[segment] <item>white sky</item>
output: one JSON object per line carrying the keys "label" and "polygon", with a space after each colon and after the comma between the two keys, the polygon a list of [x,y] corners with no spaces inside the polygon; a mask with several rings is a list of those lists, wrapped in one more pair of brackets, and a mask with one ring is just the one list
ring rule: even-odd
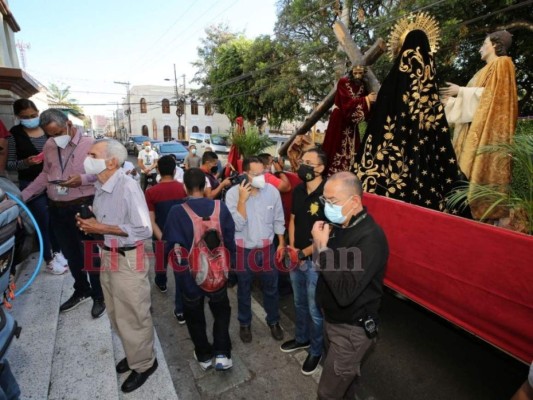
{"label": "white sky", "polygon": [[[276,16],[276,0],[207,0],[203,1],[185,0],[93,0],[89,1],[59,0],[20,0],[8,2],[11,10],[22,30],[14,36],[17,41],[29,43],[31,47],[26,53],[26,70],[44,85],[54,83],[61,87],[70,86],[71,94],[84,108],[88,115],[97,114],[110,115],[125,95],[125,87],[112,82],[117,81],[130,81],[132,85],[173,85],[173,63],[176,63],[177,75],[186,74],[187,86],[195,71],[190,63],[197,59],[197,49],[207,26],[223,22],[227,23],[231,29],[245,31],[246,36],[251,38],[264,34],[272,34]],[[171,78],[172,82],[165,82],[164,78]],[[110,104],[94,106],[88,104]]]}

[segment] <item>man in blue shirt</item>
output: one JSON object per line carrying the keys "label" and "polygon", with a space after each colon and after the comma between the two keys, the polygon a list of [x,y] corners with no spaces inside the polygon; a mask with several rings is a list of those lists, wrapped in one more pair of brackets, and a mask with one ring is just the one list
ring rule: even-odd
{"label": "man in blue shirt", "polygon": [[[220,370],[225,370],[232,367],[231,351],[231,342],[229,334],[229,327],[231,311],[226,286],[219,290],[211,293],[203,290],[197,285],[188,268],[188,261],[184,256],[180,261],[180,265],[172,265],[177,271],[177,283],[180,288],[182,295],[184,315],[188,330],[195,347],[194,356],[203,370],[210,368],[215,356],[215,369]],[[168,255],[177,244],[188,253],[191,249],[194,237],[194,231],[191,219],[181,204],[173,207],[168,214],[162,238],[165,242],[165,254],[168,260]],[[189,196],[186,203],[198,217],[208,217],[212,215],[215,207],[215,200],[204,198],[205,180],[205,173],[199,168],[190,168],[184,172],[184,182],[186,191]],[[235,226],[230,213],[224,203],[220,202],[220,225],[224,245],[229,252],[231,260],[235,260]],[[206,323],[204,311],[204,297],[209,297],[209,306],[214,317],[213,332],[213,346],[209,343],[206,333]]]}
{"label": "man in blue shirt", "polygon": [[[279,192],[275,187],[265,182],[263,163],[256,157],[250,157],[243,160],[243,169],[248,180],[231,188],[226,195],[226,203],[235,222],[237,253],[236,273],[238,282],[238,319],[240,323],[240,338],[245,344],[252,341],[251,324],[252,317],[251,308],[251,285],[254,272],[259,272],[262,281],[263,299],[263,305],[267,315],[266,321],[275,340],[283,340],[283,332],[279,324],[279,308],[278,271],[274,263],[274,254],[280,255],[285,247],[284,234],[285,230],[283,209]],[[274,234],[279,238],[278,253],[273,244]]]}

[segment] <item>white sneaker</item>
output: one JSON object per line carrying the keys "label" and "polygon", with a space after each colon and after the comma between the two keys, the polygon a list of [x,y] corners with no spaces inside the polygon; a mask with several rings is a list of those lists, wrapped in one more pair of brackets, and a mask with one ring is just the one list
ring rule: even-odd
{"label": "white sneaker", "polygon": [[232,368],[233,364],[232,363],[232,359],[227,357],[223,355],[218,355],[216,356],[215,365],[215,369],[218,371],[228,370],[228,369]]}
{"label": "white sneaker", "polygon": [[193,349],[193,354],[195,359],[198,363],[202,370],[206,371],[207,370],[211,368],[212,368],[212,359],[208,361],[199,361],[194,350]]}
{"label": "white sneaker", "polygon": [[67,260],[62,253],[63,252],[57,252],[53,254],[54,258],[54,259],[58,264],[67,268],[68,268],[68,262]]}
{"label": "white sneaker", "polygon": [[68,266],[66,267],[60,264],[54,259],[52,259],[46,266],[46,272],[56,275],[60,275],[66,273],[68,270]]}

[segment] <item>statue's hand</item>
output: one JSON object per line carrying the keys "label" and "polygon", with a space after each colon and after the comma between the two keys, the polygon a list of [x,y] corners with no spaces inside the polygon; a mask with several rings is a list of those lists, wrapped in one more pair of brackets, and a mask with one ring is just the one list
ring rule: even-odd
{"label": "statue's hand", "polygon": [[460,88],[460,86],[450,82],[445,82],[449,85],[447,87],[441,88],[440,93],[442,97],[454,97],[458,95]]}

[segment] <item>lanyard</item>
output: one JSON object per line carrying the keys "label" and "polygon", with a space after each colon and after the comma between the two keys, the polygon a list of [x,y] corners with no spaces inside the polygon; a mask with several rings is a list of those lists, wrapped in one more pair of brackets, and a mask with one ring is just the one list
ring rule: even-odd
{"label": "lanyard", "polygon": [[70,159],[74,152],[76,148],[75,146],[66,159],[65,163],[63,165],[63,162],[60,149],[61,148],[57,147],[58,157],[61,170],[63,177],[63,174]]}

